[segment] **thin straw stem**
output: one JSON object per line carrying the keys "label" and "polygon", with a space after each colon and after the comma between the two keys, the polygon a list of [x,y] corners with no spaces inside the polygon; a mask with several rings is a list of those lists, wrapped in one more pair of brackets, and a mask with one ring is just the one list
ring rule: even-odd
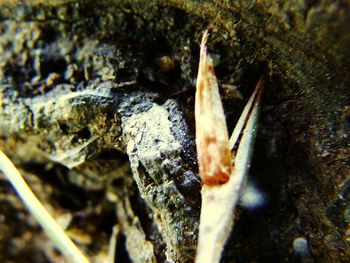
{"label": "thin straw stem", "polygon": [[43,228],[47,234],[60,251],[73,263],[88,263],[88,260],[66,234],[63,230],[56,222],[36,197],[24,180],[16,168],[8,157],[0,150],[0,169],[3,173],[8,179],[16,191],[17,193],[29,210],[30,212]]}

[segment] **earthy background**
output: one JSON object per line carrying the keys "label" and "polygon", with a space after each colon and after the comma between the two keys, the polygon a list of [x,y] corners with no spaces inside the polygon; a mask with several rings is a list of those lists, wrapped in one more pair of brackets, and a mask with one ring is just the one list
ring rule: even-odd
{"label": "earthy background", "polygon": [[[219,81],[230,132],[260,75],[264,74],[267,79],[262,112],[249,181],[266,196],[265,206],[254,210],[240,208],[236,215],[236,225],[224,253],[222,262],[348,262],[350,258],[350,194],[350,88],[350,3],[346,1],[160,1],[63,1],[0,1],[0,147],[17,165],[34,191],[80,247],[97,263],[105,258],[113,225],[118,227],[117,260],[123,262],[192,262],[195,252],[200,206],[200,191],[194,143],[194,95],[200,37],[205,29],[210,29],[209,48],[217,64],[216,71]],[[65,262],[27,212],[5,178],[0,176],[0,262]],[[297,237],[308,241],[300,248],[293,242]]]}

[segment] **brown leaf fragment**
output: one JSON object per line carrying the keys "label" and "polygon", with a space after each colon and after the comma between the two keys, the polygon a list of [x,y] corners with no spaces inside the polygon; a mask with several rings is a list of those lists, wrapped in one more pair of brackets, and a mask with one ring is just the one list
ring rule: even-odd
{"label": "brown leaf fragment", "polygon": [[217,80],[215,74],[212,60],[208,54],[206,44],[208,35],[207,31],[203,34],[200,50],[200,58],[196,88],[195,108],[196,130],[196,137],[197,155],[199,167],[199,173],[203,183],[207,185],[216,185],[225,183],[228,181],[233,169],[231,153],[229,147],[229,141],[226,122],[224,113],[220,97]]}

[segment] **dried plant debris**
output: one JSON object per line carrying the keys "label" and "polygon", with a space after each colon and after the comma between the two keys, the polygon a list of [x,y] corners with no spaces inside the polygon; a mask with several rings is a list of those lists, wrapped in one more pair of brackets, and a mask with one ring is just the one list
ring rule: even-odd
{"label": "dried plant debris", "polygon": [[235,207],[240,197],[242,186],[249,169],[251,156],[256,129],[256,125],[260,103],[261,96],[263,89],[263,79],[259,81],[254,92],[246,105],[229,141],[228,139],[225,118],[218,90],[218,86],[210,56],[207,53],[206,44],[208,35],[206,31],[202,38],[196,96],[196,109],[195,111],[198,160],[200,176],[203,182],[202,191],[202,203],[200,221],[198,246],[196,258],[196,262],[200,263],[209,262],[215,263],[220,261],[223,248],[231,231],[233,224]]}
{"label": "dried plant debris", "polygon": [[200,50],[200,58],[197,81],[197,85],[195,107],[196,131],[196,138],[197,150],[199,169],[199,173],[204,184],[211,185],[215,185],[227,182],[232,172],[231,154],[229,147],[229,141],[226,122],[224,113],[220,98],[217,80],[215,76],[213,63],[211,58],[207,53],[206,45],[208,33],[204,32]]}
{"label": "dried plant debris", "polygon": [[47,234],[51,239],[57,247],[71,262],[76,263],[88,263],[88,260],[81,252],[52,217],[44,207],[33,193],[24,180],[16,168],[13,164],[1,150],[0,153],[0,169],[8,179],[28,209],[34,217],[40,224]]}

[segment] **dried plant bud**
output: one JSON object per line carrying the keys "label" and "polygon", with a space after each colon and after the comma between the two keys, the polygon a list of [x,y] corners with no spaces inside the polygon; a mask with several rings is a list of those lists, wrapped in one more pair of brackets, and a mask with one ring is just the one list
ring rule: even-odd
{"label": "dried plant bud", "polygon": [[229,147],[229,141],[226,122],[224,113],[219,93],[217,80],[215,74],[212,60],[208,54],[206,44],[208,35],[207,30],[203,36],[200,49],[200,58],[197,81],[196,88],[195,109],[196,129],[196,137],[197,155],[199,167],[199,174],[204,184],[210,185],[214,185],[226,183],[229,179],[233,168],[231,161],[231,153]]}

